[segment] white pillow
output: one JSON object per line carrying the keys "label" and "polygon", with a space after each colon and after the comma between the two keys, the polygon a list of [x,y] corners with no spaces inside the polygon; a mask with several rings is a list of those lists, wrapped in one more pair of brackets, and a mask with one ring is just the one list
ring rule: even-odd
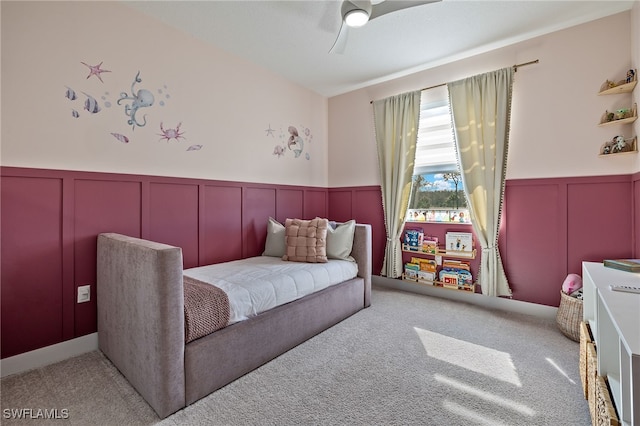
{"label": "white pillow", "polygon": [[338,259],[355,261],[350,255],[352,249],[355,230],[355,220],[351,220],[339,225],[334,229],[330,226],[328,227],[327,238],[326,251],[328,259]]}
{"label": "white pillow", "polygon": [[267,228],[267,234],[265,246],[265,250],[262,255],[264,256],[281,257],[286,253],[285,235],[286,227],[274,219],[269,217]]}

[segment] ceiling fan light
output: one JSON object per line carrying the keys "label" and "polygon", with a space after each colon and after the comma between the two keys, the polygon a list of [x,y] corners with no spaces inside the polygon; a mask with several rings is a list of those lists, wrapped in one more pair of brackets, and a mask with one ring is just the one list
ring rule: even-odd
{"label": "ceiling fan light", "polygon": [[369,14],[365,10],[359,9],[354,9],[347,12],[344,17],[344,22],[350,27],[360,27],[364,25],[368,22],[369,18]]}

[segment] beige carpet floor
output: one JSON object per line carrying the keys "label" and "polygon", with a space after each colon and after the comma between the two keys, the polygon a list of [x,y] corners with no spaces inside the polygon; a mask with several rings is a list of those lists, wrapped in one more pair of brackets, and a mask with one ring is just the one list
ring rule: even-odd
{"label": "beige carpet floor", "polygon": [[[500,311],[492,311],[474,305],[382,288],[373,288],[373,305],[218,391],[162,421],[103,355],[98,350],[56,364],[1,379],[2,425],[17,425],[312,425],[590,425],[588,405],[582,396],[578,365],[579,346],[560,333],[554,321]],[[42,417],[48,413],[67,418],[54,420],[9,418],[18,413]]]}

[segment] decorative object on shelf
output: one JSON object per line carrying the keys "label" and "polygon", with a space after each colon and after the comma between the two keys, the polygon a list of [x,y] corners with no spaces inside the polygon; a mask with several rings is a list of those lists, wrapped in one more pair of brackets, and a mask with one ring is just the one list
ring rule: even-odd
{"label": "decorative object on shelf", "polygon": [[447,232],[445,240],[446,241],[445,250],[449,253],[455,254],[459,256],[468,257],[472,257],[473,247],[473,240],[472,233],[462,232]]}
{"label": "decorative object on shelf", "polygon": [[473,284],[473,278],[470,269],[469,263],[461,261],[449,260],[444,260],[442,269],[439,273],[439,281],[442,282],[443,287],[471,291]]}
{"label": "decorative object on shelf", "polygon": [[636,73],[634,69],[631,69],[627,71],[627,75],[626,78],[625,83],[630,83],[634,81],[635,81],[635,75]]}
{"label": "decorative object on shelf", "polygon": [[411,251],[420,251],[423,243],[424,233],[421,229],[406,229],[404,233],[403,244],[403,249]]}
{"label": "decorative object on shelf", "polygon": [[604,266],[607,267],[625,271],[629,272],[640,273],[640,259],[608,259],[603,261]]}
{"label": "decorative object on shelf", "polygon": [[616,110],[616,119],[620,120],[623,119],[627,118],[631,116],[630,114],[631,112],[630,108],[624,108]]}
{"label": "decorative object on shelf", "polygon": [[408,222],[419,222],[442,223],[470,223],[468,216],[468,209],[444,209],[408,209],[406,220]]}
{"label": "decorative object on shelf", "polygon": [[623,153],[633,153],[637,152],[637,137],[625,139],[624,136],[617,135],[610,141],[605,142],[600,149],[600,155],[618,154]]}

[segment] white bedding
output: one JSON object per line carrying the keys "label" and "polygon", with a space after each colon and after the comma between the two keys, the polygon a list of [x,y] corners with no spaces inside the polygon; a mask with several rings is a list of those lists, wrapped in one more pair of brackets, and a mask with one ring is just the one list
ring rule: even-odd
{"label": "white bedding", "polygon": [[284,261],[276,257],[259,256],[250,258],[184,270],[184,275],[216,286],[225,291],[229,299],[230,309],[229,325],[243,320],[280,305],[287,303],[328,287],[353,278],[357,276],[357,264],[351,261],[330,259],[327,263],[308,263]]}

